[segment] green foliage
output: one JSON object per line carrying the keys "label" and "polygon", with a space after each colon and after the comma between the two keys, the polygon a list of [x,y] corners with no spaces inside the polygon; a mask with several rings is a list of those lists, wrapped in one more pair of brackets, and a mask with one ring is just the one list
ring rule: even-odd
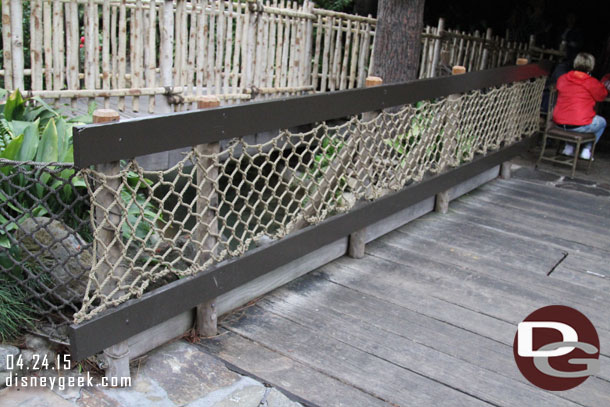
{"label": "green foliage", "polygon": [[[6,274],[0,272],[0,341],[7,341],[16,337],[24,329],[32,326],[33,321],[31,308],[25,301],[26,296],[23,289],[15,284]],[[18,258],[18,248],[13,248],[0,251],[0,267],[14,273],[18,272],[12,263],[12,258]]]}
{"label": "green foliage", "polygon": [[314,0],[314,2],[317,7],[335,11],[344,12],[350,12],[353,8],[354,0]]}

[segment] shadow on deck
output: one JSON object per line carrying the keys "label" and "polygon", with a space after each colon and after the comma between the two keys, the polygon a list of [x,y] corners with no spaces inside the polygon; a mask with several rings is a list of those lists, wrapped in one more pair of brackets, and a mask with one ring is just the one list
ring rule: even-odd
{"label": "shadow on deck", "polygon": [[[218,337],[200,342],[200,346],[239,370],[283,389],[312,405],[327,406],[498,405],[566,406],[575,405],[597,406],[610,405],[610,320],[607,306],[610,289],[610,274],[607,264],[610,253],[610,199],[547,184],[545,179],[532,179],[528,170],[523,170],[524,179],[496,180],[453,202],[447,215],[431,213],[367,245],[366,257],[359,260],[343,257],[277,290],[222,321],[223,331]],[[528,383],[515,366],[512,347],[517,323],[539,307],[563,303],[584,312],[597,328],[601,343],[601,373],[572,390],[563,392],[545,392]]]}

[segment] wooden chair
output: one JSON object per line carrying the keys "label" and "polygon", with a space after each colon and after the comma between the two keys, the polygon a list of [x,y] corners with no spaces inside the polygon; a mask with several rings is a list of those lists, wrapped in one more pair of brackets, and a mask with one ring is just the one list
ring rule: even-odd
{"label": "wooden chair", "polygon": [[[550,90],[547,114],[546,115],[546,124],[543,132],[542,149],[536,165],[537,168],[542,160],[564,165],[568,165],[572,167],[571,177],[574,178],[575,173],[582,145],[590,142],[592,143],[591,154],[585,173],[589,172],[594,155],[595,145],[595,133],[583,133],[566,130],[556,125],[552,120],[552,114],[556,99],[557,93],[554,85]],[[559,153],[562,143],[560,142],[570,143],[575,144],[574,157],[565,156]],[[547,148],[547,143],[550,139],[559,141],[558,146],[554,154],[545,156],[545,152]]]}

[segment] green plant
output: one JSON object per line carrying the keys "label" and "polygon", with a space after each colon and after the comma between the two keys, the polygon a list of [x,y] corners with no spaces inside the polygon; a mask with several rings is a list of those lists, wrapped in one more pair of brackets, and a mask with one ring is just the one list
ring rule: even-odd
{"label": "green plant", "polygon": [[[4,273],[0,273],[0,341],[8,341],[15,337],[25,328],[32,326],[33,320],[32,316],[33,310],[25,301],[25,294],[22,288],[18,286]],[[0,267],[4,269],[16,272],[12,258],[18,257],[17,248],[0,251]]]}

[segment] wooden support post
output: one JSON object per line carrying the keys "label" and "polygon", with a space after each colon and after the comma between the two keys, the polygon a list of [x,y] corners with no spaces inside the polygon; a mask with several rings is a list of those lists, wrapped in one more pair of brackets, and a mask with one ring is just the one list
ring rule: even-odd
{"label": "wooden support post", "polygon": [[[218,204],[218,198],[215,192],[215,181],[218,177],[217,158],[203,158],[199,164],[197,174],[197,180],[199,187],[197,202],[197,211],[199,218],[194,235],[195,241],[201,242],[201,249],[208,253],[202,253],[199,257],[199,264],[203,265],[210,257],[216,246],[218,233],[218,224],[216,211]],[[204,337],[209,337],[217,335],[217,320],[216,297],[197,306],[195,323],[197,334]],[[208,156],[218,154],[220,150],[220,144],[217,142],[199,145],[195,148],[199,154]],[[220,100],[215,96],[201,96],[197,103],[198,109],[214,108],[220,106]]]}
{"label": "wooden support post", "polygon": [[[111,209],[106,216],[103,212],[96,211],[95,217],[98,228],[98,238],[102,244],[98,244],[98,260],[101,255],[106,259],[95,272],[99,281],[103,281],[106,274],[114,272],[112,265],[116,269],[121,268],[116,264],[120,261],[121,251],[120,245],[113,242],[120,223],[121,216]],[[106,358],[106,369],[105,374],[108,379],[119,378],[118,383],[121,383],[120,377],[130,377],[129,366],[129,345],[125,341],[105,349],[104,354]],[[118,191],[121,183],[119,179],[108,179],[104,188],[97,194],[96,199],[101,207],[112,209],[117,207],[114,203],[117,195],[114,191]],[[119,113],[110,109],[99,109],[93,112],[93,123],[98,124],[119,121]],[[96,169],[108,176],[113,176],[120,173],[120,165],[119,161],[96,165]],[[113,287],[104,287],[104,292],[112,290]]]}
{"label": "wooden support post", "polygon": [[501,178],[506,180],[511,178],[511,163],[508,161],[501,163],[500,174],[500,176]]}
{"label": "wooden support post", "polygon": [[[365,253],[365,247],[366,227],[350,234],[348,244],[348,255],[353,258],[359,259],[364,257]],[[374,76],[368,76],[365,81],[365,88],[377,86],[384,84],[382,78]],[[366,122],[374,119],[378,112],[365,112],[362,116],[362,121]]]}
{"label": "wooden support post", "polygon": [[[448,190],[440,192],[436,195],[435,204],[435,211],[443,214],[447,214],[450,199]],[[449,124],[446,130],[446,137],[450,139],[454,137],[455,129],[456,125],[459,125],[459,121],[454,117],[449,117]],[[447,97],[449,105],[447,115],[450,116],[454,113],[455,105],[460,96],[459,94],[452,94]],[[466,67],[457,65],[452,67],[452,75],[458,75],[466,73]],[[455,151],[449,150],[453,153]]]}
{"label": "wooden support post", "polygon": [[440,213],[445,215],[448,211],[449,201],[449,192],[448,190],[440,192],[436,195],[435,206],[435,211]]}

